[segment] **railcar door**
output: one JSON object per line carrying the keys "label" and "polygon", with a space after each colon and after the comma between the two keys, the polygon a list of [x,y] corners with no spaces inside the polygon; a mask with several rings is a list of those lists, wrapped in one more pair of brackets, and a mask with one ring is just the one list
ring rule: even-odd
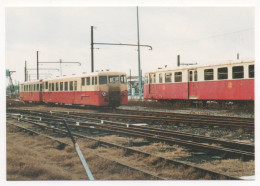
{"label": "railcar door", "polygon": [[197,92],[197,70],[188,70],[188,99],[198,99]]}
{"label": "railcar door", "polygon": [[156,94],[156,87],[155,83],[156,79],[156,74],[155,73],[151,73],[150,75],[149,73],[149,93],[152,94]]}

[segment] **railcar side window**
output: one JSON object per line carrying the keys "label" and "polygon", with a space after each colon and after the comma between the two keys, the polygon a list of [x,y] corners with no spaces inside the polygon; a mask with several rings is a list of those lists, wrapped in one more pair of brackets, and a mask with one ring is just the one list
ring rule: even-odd
{"label": "railcar side window", "polygon": [[81,78],[81,85],[84,86],[85,86],[85,78]]}
{"label": "railcar side window", "polygon": [[213,80],[214,78],[213,69],[205,69],[204,72],[204,80]]}
{"label": "railcar side window", "polygon": [[48,89],[48,82],[45,82],[45,89]]}
{"label": "railcar side window", "polygon": [[90,85],[90,77],[87,77],[86,80],[86,85]]}
{"label": "railcar side window", "polygon": [[39,84],[37,84],[37,91],[39,91]]}
{"label": "railcar side window", "polygon": [[218,80],[227,79],[228,79],[228,68],[226,67],[222,67],[224,68],[218,68]]}
{"label": "railcar side window", "polygon": [[72,92],[73,88],[73,81],[70,81],[70,89]]}
{"label": "railcar side window", "polygon": [[63,91],[63,82],[60,82],[60,91]]}
{"label": "railcar side window", "polygon": [[91,85],[94,85],[94,77],[92,77],[92,80]]}
{"label": "railcar side window", "polygon": [[249,78],[254,78],[254,65],[249,65]]}
{"label": "railcar side window", "polygon": [[77,88],[77,81],[74,81],[74,89],[76,92]]}
{"label": "railcar side window", "polygon": [[193,71],[189,71],[189,81],[192,82],[193,80]]}
{"label": "railcar side window", "polygon": [[150,83],[148,81],[148,75],[145,75],[145,84],[146,84]]}
{"label": "railcar side window", "polygon": [[233,70],[232,77],[234,79],[239,79],[244,78],[244,67],[242,66],[236,66],[232,67],[232,72]]}
{"label": "railcar side window", "polygon": [[56,83],[56,91],[59,91],[59,86],[58,85],[60,84]]}
{"label": "railcar side window", "polygon": [[97,77],[95,77],[95,85],[97,85]]}
{"label": "railcar side window", "polygon": [[52,91],[56,90],[54,88],[54,83],[52,83]]}
{"label": "railcar side window", "polygon": [[175,72],[174,74],[175,82],[182,82],[182,72]]}
{"label": "railcar side window", "polygon": [[107,84],[107,76],[99,76],[99,82],[100,86],[102,84]]}
{"label": "railcar side window", "polygon": [[109,83],[119,83],[119,76],[109,76]]}
{"label": "railcar side window", "polygon": [[126,76],[125,75],[121,75],[120,78],[120,82],[123,84],[127,83],[126,82]]}
{"label": "railcar side window", "polygon": [[194,71],[194,81],[197,81],[197,71]]}
{"label": "railcar side window", "polygon": [[150,78],[149,82],[151,83],[155,83],[155,78],[156,80],[155,76],[156,78],[155,74],[150,74],[149,78]]}
{"label": "railcar side window", "polygon": [[173,73],[165,73],[165,83],[172,82],[171,80],[172,74]]}
{"label": "railcar side window", "polygon": [[162,73],[160,73],[159,76],[159,83],[162,83]]}
{"label": "railcar side window", "polygon": [[65,82],[65,86],[64,84],[65,88],[65,91],[68,91],[68,82]]}
{"label": "railcar side window", "polygon": [[42,88],[43,84],[40,84],[40,91],[42,91]]}

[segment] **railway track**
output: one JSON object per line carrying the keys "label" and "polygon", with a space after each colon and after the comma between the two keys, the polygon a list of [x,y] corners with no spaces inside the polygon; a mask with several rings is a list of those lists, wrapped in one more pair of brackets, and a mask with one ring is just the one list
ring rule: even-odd
{"label": "railway track", "polygon": [[[154,128],[145,126],[137,126],[133,124],[104,120],[88,117],[90,116],[82,116],[82,113],[72,113],[66,114],[66,112],[50,112],[28,111],[23,110],[22,113],[25,114],[30,114],[33,116],[39,116],[45,120],[49,122],[56,122],[63,119],[65,117],[69,118],[68,121],[73,128],[80,128],[83,130],[96,130],[130,136],[143,137],[151,141],[158,141],[165,142],[171,144],[178,144],[184,146],[193,150],[194,151],[202,151],[208,154],[217,154],[223,157],[236,158],[250,159],[254,159],[254,145],[225,140],[220,140],[216,138],[212,138],[203,136],[195,135],[189,133],[177,132],[169,130],[161,129]],[[76,122],[79,125],[75,125]]]}
{"label": "railway track", "polygon": [[[161,157],[148,153],[137,150],[119,145],[100,140],[95,139],[79,133],[74,131],[73,135],[79,138],[82,138],[87,139],[91,141],[96,141],[99,145],[103,145],[111,147],[122,148],[128,152],[128,154],[131,154],[136,153],[144,155],[145,157],[152,156],[156,157],[160,161],[166,162],[167,164],[171,164],[175,166],[181,166],[187,168],[185,169],[190,168],[194,169],[195,173],[199,171],[201,176],[209,175],[214,179],[220,179],[237,180],[241,178],[239,178],[220,173],[199,167],[186,162],[168,159],[163,157]],[[19,119],[19,121],[27,122],[33,125],[32,126],[31,128],[30,128],[19,125],[11,124],[13,125],[29,132],[30,133],[34,133],[38,135],[42,135],[48,138],[49,139],[54,140],[64,145],[70,145],[68,144],[56,139],[52,136],[40,133],[39,131],[35,131],[35,127],[44,129],[48,130],[49,135],[49,131],[52,131],[60,135],[62,132],[62,134],[66,134],[66,130],[60,127],[58,128],[54,128],[49,124],[39,123],[39,121],[31,120],[33,119],[23,118],[17,118],[17,114],[16,116],[12,115],[8,115],[9,120],[10,119]],[[156,179],[164,180],[165,179],[169,179],[169,178],[157,175],[156,172],[151,172],[135,167],[132,165],[128,165],[120,162],[116,160],[109,160],[114,161],[117,163],[121,165],[129,168],[136,171],[139,171]],[[101,156],[103,158],[108,159],[107,157]],[[89,150],[91,153],[91,149],[87,149],[89,153]],[[98,156],[100,155],[94,154]]]}
{"label": "railway track", "polygon": [[[107,119],[120,120],[132,123],[137,123],[144,122],[150,124],[161,124],[166,125],[170,124],[177,125],[189,125],[206,126],[213,127],[215,126],[241,128],[251,131],[254,131],[254,119],[252,118],[225,117],[218,116],[198,115],[171,113],[141,111],[125,110],[119,109],[115,110],[116,114],[111,112],[111,111],[106,109],[101,113],[95,113],[95,116],[93,116],[93,112],[86,112],[82,113],[78,112],[77,114],[80,115],[94,117],[101,119]],[[18,109],[10,109],[10,111],[14,111]],[[72,113],[74,112],[69,112]]]}

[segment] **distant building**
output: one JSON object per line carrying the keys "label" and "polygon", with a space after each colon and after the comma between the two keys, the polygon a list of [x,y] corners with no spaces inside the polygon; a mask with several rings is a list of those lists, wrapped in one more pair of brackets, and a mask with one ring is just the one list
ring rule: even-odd
{"label": "distant building", "polygon": [[[127,76],[127,81],[128,95],[131,96],[138,96],[139,94],[139,83],[138,76]],[[143,90],[144,82],[144,77],[142,77],[142,88]]]}

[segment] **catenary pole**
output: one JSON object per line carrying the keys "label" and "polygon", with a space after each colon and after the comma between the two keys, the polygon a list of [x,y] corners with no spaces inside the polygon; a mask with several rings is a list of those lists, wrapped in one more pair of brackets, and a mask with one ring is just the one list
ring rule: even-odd
{"label": "catenary pole", "polygon": [[138,44],[138,75],[139,79],[138,77],[139,81],[139,99],[142,99],[142,81],[141,72],[140,57],[140,45],[139,30],[139,20],[138,5],[137,7],[137,28]]}

